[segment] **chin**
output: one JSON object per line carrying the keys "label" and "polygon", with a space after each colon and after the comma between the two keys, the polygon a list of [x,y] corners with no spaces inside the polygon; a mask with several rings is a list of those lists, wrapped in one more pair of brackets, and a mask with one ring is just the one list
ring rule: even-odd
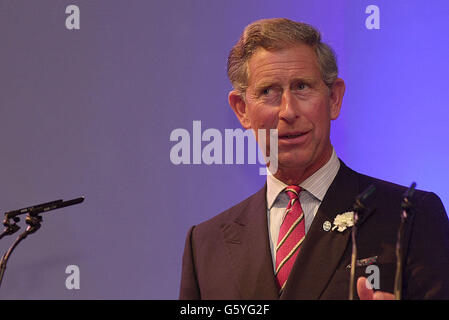
{"label": "chin", "polygon": [[290,155],[282,156],[280,154],[278,162],[279,167],[290,169],[303,169],[309,166],[312,160],[308,157],[304,157],[303,155],[299,155],[289,154]]}

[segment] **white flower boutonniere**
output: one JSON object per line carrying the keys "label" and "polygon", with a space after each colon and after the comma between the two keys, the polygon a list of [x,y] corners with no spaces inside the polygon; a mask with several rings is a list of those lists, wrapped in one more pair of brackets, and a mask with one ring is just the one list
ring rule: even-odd
{"label": "white flower boutonniere", "polygon": [[338,229],[337,230],[337,231],[342,232],[348,228],[348,227],[352,227],[354,224],[354,211],[349,211],[351,212],[347,212],[337,215],[334,220],[332,230]]}

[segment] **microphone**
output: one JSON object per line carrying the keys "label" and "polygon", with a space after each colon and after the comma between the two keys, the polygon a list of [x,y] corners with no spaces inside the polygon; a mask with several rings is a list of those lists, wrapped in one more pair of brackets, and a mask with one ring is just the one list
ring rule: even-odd
{"label": "microphone", "polygon": [[412,205],[411,200],[413,197],[416,187],[417,184],[414,181],[409,188],[406,191],[403,196],[403,199],[401,203],[401,208],[405,210],[408,210],[412,208]]}
{"label": "microphone", "polygon": [[33,217],[34,216],[36,216],[41,213],[46,212],[57,209],[73,205],[81,203],[84,201],[84,197],[80,197],[74,199],[65,201],[59,200],[52,202],[47,203],[47,204],[34,207],[29,211],[29,215]]}
{"label": "microphone", "polygon": [[360,213],[361,212],[366,209],[365,208],[364,201],[366,201],[366,200],[375,190],[376,189],[374,185],[370,185],[367,189],[365,189],[362,193],[357,196],[354,204],[353,207],[354,212]]}
{"label": "microphone", "polygon": [[366,207],[364,203],[373,193],[377,189],[373,186],[375,185],[371,185],[357,196],[353,205],[354,217],[354,221],[351,234],[352,242],[351,268],[350,280],[349,295],[349,300],[354,300],[355,274],[355,269],[357,257],[357,251],[356,236],[360,215],[362,215]]}
{"label": "microphone", "polygon": [[[64,202],[62,199],[31,206],[15,210],[9,211],[4,213],[4,217],[3,224],[5,227],[4,231],[0,235],[0,239],[7,235],[11,235],[21,228],[17,224],[20,220],[18,216],[27,213],[30,215],[27,218],[27,223],[31,218],[36,216],[40,213],[49,211],[68,206],[80,203],[84,201],[84,197],[74,199],[70,200]],[[15,222],[11,224],[11,218]],[[37,231],[37,223],[34,223]]]}
{"label": "microphone", "polygon": [[403,195],[403,199],[401,203],[401,221],[398,230],[396,246],[396,261],[397,259],[396,268],[395,281],[394,292],[395,300],[401,300],[402,296],[402,287],[403,265],[405,260],[404,253],[404,247],[407,243],[405,236],[406,229],[407,225],[407,221],[410,220],[413,207],[411,200],[414,194],[416,186],[416,182],[413,182]]}
{"label": "microphone", "polygon": [[28,213],[33,210],[35,210],[42,207],[46,207],[54,205],[60,203],[64,202],[63,201],[62,199],[54,201],[53,201],[27,207],[20,209],[10,211],[5,213],[5,218],[10,219],[15,217],[15,216],[23,214]]}

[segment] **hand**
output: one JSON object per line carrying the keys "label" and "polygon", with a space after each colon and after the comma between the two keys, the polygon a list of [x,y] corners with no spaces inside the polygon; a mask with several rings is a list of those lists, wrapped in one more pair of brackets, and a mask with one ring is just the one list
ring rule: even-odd
{"label": "hand", "polygon": [[357,281],[357,292],[360,299],[361,300],[394,300],[395,298],[393,294],[387,292],[379,291],[374,292],[374,290],[369,286],[369,282],[367,283],[365,277],[359,277]]}

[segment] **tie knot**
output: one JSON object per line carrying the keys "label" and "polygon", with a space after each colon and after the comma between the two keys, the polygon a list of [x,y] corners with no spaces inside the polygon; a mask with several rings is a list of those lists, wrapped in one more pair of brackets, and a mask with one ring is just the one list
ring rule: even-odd
{"label": "tie knot", "polygon": [[301,191],[301,187],[295,185],[291,185],[291,186],[286,187],[285,191],[290,198],[290,200],[297,199],[299,198],[299,194]]}

